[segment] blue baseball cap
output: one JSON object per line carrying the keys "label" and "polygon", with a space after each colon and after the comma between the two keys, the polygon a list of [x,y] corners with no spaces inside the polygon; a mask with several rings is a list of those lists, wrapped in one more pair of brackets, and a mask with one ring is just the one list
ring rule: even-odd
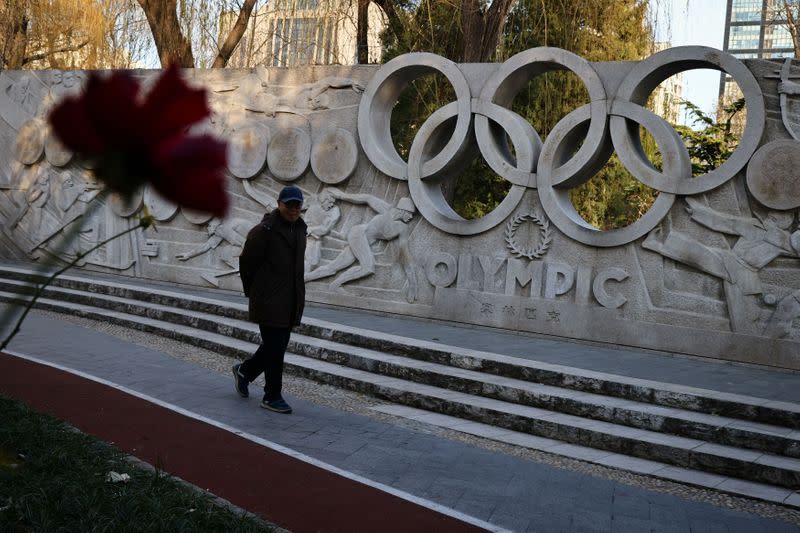
{"label": "blue baseball cap", "polygon": [[293,185],[289,185],[284,187],[279,194],[278,201],[286,203],[294,201],[298,202],[303,203],[304,200],[302,192],[298,187]]}

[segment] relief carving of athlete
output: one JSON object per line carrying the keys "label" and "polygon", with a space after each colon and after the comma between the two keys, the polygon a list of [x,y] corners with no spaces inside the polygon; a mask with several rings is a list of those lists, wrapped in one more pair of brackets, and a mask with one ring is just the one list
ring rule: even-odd
{"label": "relief carving of athlete", "polygon": [[397,238],[400,249],[399,260],[405,272],[408,282],[405,298],[410,302],[416,301],[418,293],[418,285],[408,244],[411,229],[408,224],[411,220],[416,209],[410,199],[405,197],[400,199],[395,207],[380,199],[368,194],[350,194],[334,189],[327,189],[334,198],[358,204],[365,204],[378,213],[366,223],[353,226],[347,234],[347,245],[334,260],[305,274],[305,281],[312,281],[333,275],[350,266],[330,284],[335,288],[345,283],[373,274],[375,270],[375,257],[371,246],[379,241],[390,241]]}

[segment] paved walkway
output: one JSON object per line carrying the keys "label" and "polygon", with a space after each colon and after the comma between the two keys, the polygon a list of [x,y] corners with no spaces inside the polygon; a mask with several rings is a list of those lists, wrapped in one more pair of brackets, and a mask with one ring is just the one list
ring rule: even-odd
{"label": "paved walkway", "polygon": [[[529,461],[310,403],[300,398],[286,397],[296,411],[287,417],[258,408],[259,394],[244,401],[234,394],[231,378],[91,330],[64,322],[31,315],[9,349],[109,382],[172,407],[192,416],[207,418],[220,434],[219,425],[233,428],[249,442],[259,444],[271,458],[260,470],[262,482],[255,497],[236,493],[237,484],[227,483],[221,495],[238,505],[264,513],[264,517],[294,531],[325,531],[387,530],[368,526],[379,508],[363,497],[363,487],[338,486],[345,499],[362,505],[341,507],[340,517],[349,520],[345,526],[334,520],[322,494],[314,490],[316,477],[308,476],[305,483],[290,483],[297,475],[285,477],[276,488],[270,481],[290,469],[286,464],[299,458],[316,469],[349,474],[374,486],[368,490],[383,493],[382,485],[397,493],[395,516],[418,520],[432,511],[445,515],[435,527],[391,519],[383,524],[406,525],[405,530],[468,530],[474,526],[519,531],[578,531],[775,532],[800,530],[790,524]],[[557,357],[593,353],[581,362],[596,364],[624,361],[634,371],[645,372],[648,354],[608,350],[511,335],[503,336],[503,343],[485,331],[461,329],[458,337],[448,338],[457,331],[434,323],[402,324],[407,321],[356,314],[346,317],[349,324],[404,334],[456,344],[491,340],[493,352],[500,346],[514,347],[562,364],[573,364]],[[796,400],[798,392],[789,390],[797,375],[658,355],[652,365],[671,365],[671,375],[660,369],[657,378],[711,388],[728,384],[733,392]],[[20,381],[0,366],[0,392],[7,391],[26,397],[47,386],[46,370],[29,370]],[[240,457],[233,449],[210,447],[220,436],[206,439],[187,430],[181,452],[213,457],[225,456],[226,465]],[[287,490],[287,499],[304,503],[302,520],[280,514],[280,509],[258,509],[251,506],[275,490]],[[174,417],[175,412],[150,410],[149,401],[130,399],[148,413],[145,418]],[[345,315],[318,308],[310,310],[309,315],[340,322]],[[701,368],[711,377],[725,375],[714,386],[694,381]],[[83,406],[96,418],[108,407],[86,401]],[[155,424],[142,434],[149,439],[163,438]],[[61,393],[56,404],[77,401],[76,395]],[[216,461],[201,460],[194,463],[210,469]],[[416,501],[410,512],[402,497]],[[169,454],[172,445],[163,444],[162,454]],[[217,476],[217,483],[225,483],[226,476]],[[574,364],[598,370],[613,369]],[[179,469],[175,475],[193,476]],[[230,473],[246,467],[233,465]],[[691,371],[679,370],[689,363]]]}
{"label": "paved walkway", "polygon": [[369,531],[483,531],[479,527],[371,486],[299,458],[289,450],[283,450],[261,440],[243,437],[233,428],[198,419],[86,377],[16,356],[0,354],[0,370],[4,376],[0,390],[27,403],[33,408],[66,420],[83,431],[97,436],[151,464],[253,512],[299,531],[352,531],[358,529]]}

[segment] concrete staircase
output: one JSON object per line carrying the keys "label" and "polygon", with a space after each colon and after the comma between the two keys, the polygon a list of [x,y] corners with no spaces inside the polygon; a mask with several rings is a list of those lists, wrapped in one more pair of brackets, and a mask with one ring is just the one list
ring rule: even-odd
{"label": "concrete staircase", "polygon": [[[488,438],[608,466],[800,508],[800,405],[602,373],[433,343],[307,318],[293,336],[286,359],[288,372],[393,402],[376,410]],[[167,337],[239,358],[249,357],[259,341],[258,327],[246,321],[246,307],[241,299],[196,297],[191,292],[162,285],[154,287],[123,278],[97,278],[73,274],[61,276],[40,298],[37,308],[105,321]],[[0,302],[23,302],[32,289],[33,271],[22,267],[0,266]]]}

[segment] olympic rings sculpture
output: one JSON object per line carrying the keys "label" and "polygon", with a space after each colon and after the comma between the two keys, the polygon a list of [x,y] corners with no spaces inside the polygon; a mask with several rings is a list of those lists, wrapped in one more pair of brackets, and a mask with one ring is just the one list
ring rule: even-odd
{"label": "olympic rings sculpture", "polygon": [[[486,81],[477,98],[473,97],[469,82],[456,63],[431,53],[413,53],[400,56],[383,65],[367,85],[359,105],[358,128],[363,151],[378,170],[393,178],[408,181],[410,194],[421,214],[438,229],[456,235],[476,235],[498,226],[516,209],[527,189],[537,188],[544,213],[562,233],[584,244],[606,248],[630,243],[652,230],[669,211],[678,195],[693,195],[709,191],[728,181],[745,167],[757,148],[764,129],[765,107],[758,81],[744,64],[731,55],[709,47],[687,46],[664,50],[634,65],[611,95],[605,83],[614,82],[613,72],[604,79],[588,61],[566,50],[544,47],[526,50],[505,61]],[[701,176],[692,177],[689,154],[679,135],[667,122],[644,107],[646,100],[659,83],[676,73],[695,68],[710,68],[730,74],[742,89],[748,114],[746,126],[738,147],[723,165]],[[592,227],[573,209],[568,190],[588,181],[604,165],[615,151],[632,176],[659,192],[657,199],[645,215],[628,227],[604,231]],[[563,116],[544,141],[527,121],[508,109],[518,92],[534,77],[546,71],[567,69],[577,75],[589,91],[589,103]],[[411,146],[407,163],[396,152],[390,133],[391,112],[402,91],[412,80],[435,71],[444,75],[455,90],[456,100],[435,111],[421,126]],[[441,191],[441,180],[474,157],[476,147],[492,170],[512,184],[509,193],[496,209],[477,220],[465,220],[449,206]],[[639,133],[640,125],[653,135],[663,160],[661,172],[655,168],[644,153]],[[505,140],[513,144],[514,156]]]}

